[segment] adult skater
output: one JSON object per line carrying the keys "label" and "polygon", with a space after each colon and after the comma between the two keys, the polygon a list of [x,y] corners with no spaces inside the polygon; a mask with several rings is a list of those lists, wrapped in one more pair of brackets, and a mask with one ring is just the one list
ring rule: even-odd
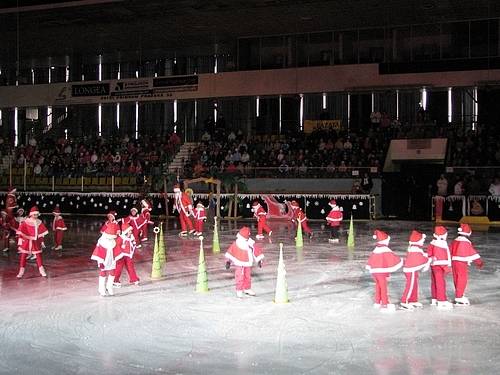
{"label": "adult skater", "polygon": [[447,300],[446,289],[446,274],[451,271],[451,256],[447,241],[447,229],[442,226],[436,226],[434,229],[434,238],[429,245],[427,250],[428,256],[432,259],[431,264],[431,297],[432,295],[431,305],[436,306],[441,309],[450,309],[454,306]]}
{"label": "adult skater", "polygon": [[375,296],[374,307],[379,308],[383,311],[395,311],[395,305],[390,303],[389,302],[387,287],[387,281],[389,274],[396,271],[401,268],[403,261],[396,255],[392,251],[388,246],[391,237],[384,232],[379,230],[375,230],[373,237],[376,241],[376,246],[369,258],[367,263],[366,268],[373,276],[375,283]]}
{"label": "adult skater", "polygon": [[62,244],[64,232],[68,229],[67,228],[61,214],[61,212],[58,206],[56,206],[53,211],[54,218],[53,221],[52,225],[52,229],[54,233],[54,250],[62,250],[63,248]]}
{"label": "adult skater", "polygon": [[329,203],[331,210],[326,218],[327,222],[331,229],[330,234],[329,243],[339,243],[339,231],[343,218],[343,214],[340,207],[336,203],[336,202],[333,198]]}
{"label": "adult skater", "polygon": [[176,184],[174,187],[174,213],[176,209],[179,214],[179,220],[181,227],[181,231],[178,236],[184,237],[187,236],[189,230],[189,234],[193,234],[195,231],[193,224],[190,217],[194,216],[193,209],[191,201],[189,197],[185,192],[181,191],[180,185]]}
{"label": "adult skater", "polygon": [[238,298],[242,298],[244,294],[255,296],[256,294],[251,288],[251,269],[255,260],[260,268],[261,267],[264,256],[260,248],[250,236],[251,234],[250,228],[246,227],[242,227],[239,231],[234,242],[229,247],[225,254],[226,262],[226,269],[230,268],[231,262],[235,267],[235,274],[236,294]]}
{"label": "adult skater", "polygon": [[270,236],[272,235],[272,231],[271,229],[267,224],[267,213],[266,211],[259,202],[260,201],[254,201],[252,205],[252,211],[257,221],[257,228],[258,234],[256,235],[256,239],[263,239],[264,237],[263,232],[265,232]]}
{"label": "adult skater", "polygon": [[430,266],[430,260],[427,254],[423,249],[425,239],[426,235],[414,230],[410,233],[409,244],[407,251],[407,255],[403,267],[403,271],[406,278],[406,285],[401,300],[401,308],[408,310],[412,310],[416,307],[421,308],[422,304],[418,300],[419,272],[428,270]]}
{"label": "adult skater", "polygon": [[470,301],[464,294],[468,281],[468,267],[473,261],[478,269],[482,269],[484,264],[480,256],[472,244],[469,238],[472,234],[472,230],[468,224],[461,224],[458,230],[459,236],[451,243],[451,253],[453,277],[455,288],[455,305],[461,305],[466,306],[470,305]]}
{"label": "adult skater", "polygon": [[29,217],[20,224],[16,233],[18,237],[18,251],[20,254],[20,266],[17,278],[22,278],[25,272],[26,262],[27,257],[33,255],[35,256],[38,269],[41,276],[46,277],[47,275],[44,268],[42,260],[42,251],[45,246],[43,241],[45,236],[48,234],[48,230],[44,224],[39,218],[39,211],[37,206],[33,206],[30,210]]}

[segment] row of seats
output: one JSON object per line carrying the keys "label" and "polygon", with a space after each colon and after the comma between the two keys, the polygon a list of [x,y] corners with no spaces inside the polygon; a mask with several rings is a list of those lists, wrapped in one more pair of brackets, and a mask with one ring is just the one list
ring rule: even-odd
{"label": "row of seats", "polygon": [[[83,186],[112,186],[112,177],[83,177]],[[59,186],[81,186],[82,182],[81,177],[74,177],[70,178],[64,177],[54,177],[54,185]],[[52,185],[52,177],[40,177],[28,176],[26,179],[26,184],[30,186],[43,186]],[[124,177],[115,177],[114,182],[115,186],[134,186],[137,182],[136,176],[132,176],[130,177],[126,176]],[[24,185],[23,176],[13,175],[12,178],[12,186],[20,186]],[[0,186],[9,186],[9,176],[0,176]]]}

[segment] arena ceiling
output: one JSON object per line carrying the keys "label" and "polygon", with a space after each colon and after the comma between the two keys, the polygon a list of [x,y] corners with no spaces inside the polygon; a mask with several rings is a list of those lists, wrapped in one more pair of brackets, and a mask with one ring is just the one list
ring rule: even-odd
{"label": "arena ceiling", "polygon": [[382,27],[391,25],[415,24],[475,18],[500,17],[500,1],[496,0],[273,0],[93,0],[69,1],[18,0],[2,2],[0,8],[1,60],[16,61],[18,46],[21,60],[52,56],[96,55],[104,51],[112,51],[124,54],[156,49],[172,51],[181,47],[192,46],[221,46],[234,44],[238,37],[319,31],[363,27]]}

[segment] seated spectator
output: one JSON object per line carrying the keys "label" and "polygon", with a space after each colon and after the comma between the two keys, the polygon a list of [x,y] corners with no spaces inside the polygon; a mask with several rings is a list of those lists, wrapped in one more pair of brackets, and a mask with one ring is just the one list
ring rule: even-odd
{"label": "seated spectator", "polygon": [[444,174],[441,174],[441,175],[437,182],[436,181],[437,191],[437,195],[446,197],[448,192],[448,181],[445,177]]}
{"label": "seated spectator", "polygon": [[500,196],[500,178],[498,177],[496,177],[489,187],[489,193],[494,196]]}

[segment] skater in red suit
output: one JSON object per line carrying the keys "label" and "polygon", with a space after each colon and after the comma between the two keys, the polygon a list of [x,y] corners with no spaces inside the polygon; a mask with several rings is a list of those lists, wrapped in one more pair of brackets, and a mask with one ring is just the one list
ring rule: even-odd
{"label": "skater in red suit", "polygon": [[178,236],[184,237],[187,236],[189,230],[189,234],[193,234],[195,231],[193,224],[190,217],[194,216],[193,209],[191,201],[187,193],[181,191],[179,183],[174,186],[174,200],[175,198],[174,207],[174,213],[176,209],[179,214],[179,220],[181,227],[181,231]]}
{"label": "skater in red suit", "polygon": [[401,268],[403,261],[396,255],[392,251],[388,246],[391,238],[384,232],[379,230],[375,230],[373,237],[377,242],[375,248],[369,258],[366,267],[373,276],[375,283],[375,299],[374,306],[381,309],[381,311],[395,311],[395,305],[389,303],[387,287],[387,279],[390,273],[394,272]]}
{"label": "skater in red suit", "polygon": [[328,224],[331,228],[329,243],[339,243],[339,231],[343,218],[343,214],[341,208],[337,206],[336,202],[333,198],[329,203],[331,210],[326,218]]}
{"label": "skater in red suit", "polygon": [[37,206],[33,206],[30,210],[29,217],[20,224],[17,230],[18,242],[18,251],[20,254],[20,266],[17,278],[22,278],[25,272],[26,260],[28,256],[35,255],[38,269],[41,276],[45,277],[47,276],[42,261],[42,251],[45,246],[43,241],[45,236],[48,234],[48,230],[41,220],[39,218],[39,211]]}
{"label": "skater in red suit", "polygon": [[272,236],[272,232],[271,228],[267,225],[267,213],[265,210],[258,201],[254,201],[252,205],[252,211],[257,221],[257,228],[258,234],[256,235],[256,239],[262,239],[264,238],[263,231],[267,232],[268,236]]}
{"label": "skater in red suit", "polygon": [[462,305],[466,306],[470,305],[470,301],[464,294],[468,281],[468,267],[473,261],[477,268],[481,269],[484,264],[482,260],[472,244],[469,238],[472,234],[472,230],[468,224],[461,224],[458,230],[459,236],[452,242],[451,247],[452,265],[453,277],[455,288],[455,305]]}
{"label": "skater in red suit", "polygon": [[16,188],[10,186],[7,192],[5,207],[5,211],[7,214],[8,221],[9,220],[14,217],[14,210],[18,207],[17,200],[15,193],[16,193]]}
{"label": "skater in red suit", "polygon": [[116,261],[116,267],[114,277],[114,287],[121,287],[120,278],[123,267],[125,267],[129,276],[129,282],[135,285],[139,285],[139,279],[136,273],[133,258],[136,247],[136,242],[132,233],[133,228],[129,224],[123,223],[121,229],[121,234],[117,237],[116,244],[117,248],[121,251],[122,257]]}
{"label": "skater in red suit", "polygon": [[313,233],[309,226],[307,222],[308,220],[307,216],[305,215],[297,201],[296,202],[295,200],[291,202],[291,206],[293,210],[293,215],[292,222],[297,225],[300,224],[302,227],[302,231],[307,234],[311,239],[313,235]]}
{"label": "skater in red suit", "polygon": [[204,223],[206,221],[206,217],[205,208],[203,204],[204,203],[198,202],[194,210],[194,216],[195,224],[194,224],[196,232],[194,234],[195,236],[199,236],[203,235]]}
{"label": "skater in red suit", "polygon": [[431,305],[436,306],[441,309],[450,309],[454,306],[447,300],[446,289],[446,274],[451,272],[451,256],[447,241],[447,229],[442,226],[436,226],[434,229],[434,237],[427,249],[428,256],[432,259],[431,264],[431,297],[432,295]]}
{"label": "skater in red suit", "polygon": [[142,228],[141,233],[141,241],[144,241],[143,242],[148,240],[149,232],[149,226],[154,224],[151,220],[151,216],[152,206],[151,204],[148,200],[144,199],[142,200],[141,201],[141,216],[143,216],[145,224]]}
{"label": "skater in red suit", "polygon": [[12,220],[9,220],[9,219],[5,210],[1,210],[0,223],[0,235],[2,247],[2,251],[4,252],[8,252],[9,250],[9,244],[11,232],[11,224]]}
{"label": "skater in red suit", "polygon": [[67,228],[61,214],[60,208],[56,206],[53,211],[54,218],[53,221],[52,225],[52,229],[54,232],[54,250],[62,250],[63,248],[62,244],[64,232],[68,229]]}
{"label": "skater in red suit", "polygon": [[106,292],[110,295],[114,294],[113,288],[115,267],[116,269],[116,263],[123,255],[119,246],[116,246],[116,239],[120,232],[120,226],[115,222],[109,222],[106,226],[103,233],[101,230],[101,236],[98,241],[91,257],[91,259],[97,261],[98,267],[100,271],[99,274],[99,284],[98,291],[101,296],[106,296]]}
{"label": "skater in red suit", "polygon": [[403,271],[406,278],[406,285],[401,300],[401,308],[408,310],[412,310],[416,307],[421,308],[422,304],[418,300],[418,294],[419,272],[428,270],[430,266],[430,260],[427,254],[423,249],[424,243],[426,235],[414,230],[410,233],[409,244],[406,258],[403,267]]}
{"label": "skater in red suit", "polygon": [[117,215],[116,211],[112,210],[110,211],[109,211],[106,217],[106,220],[102,227],[101,226],[100,232],[101,234],[105,232],[108,225],[113,224],[111,223],[118,224],[116,220]]}
{"label": "skater in red suit", "polygon": [[135,240],[137,248],[142,248],[141,241],[141,236],[142,230],[147,224],[145,217],[142,215],[138,215],[138,210],[134,206],[130,211],[130,215],[126,218],[122,220],[123,223],[132,226],[132,234]]}
{"label": "skater in red suit", "polygon": [[236,241],[232,243],[225,254],[226,262],[226,269],[230,268],[231,262],[235,267],[235,273],[236,293],[238,298],[242,298],[244,294],[255,296],[256,294],[251,288],[251,269],[254,262],[256,262],[261,268],[264,256],[260,248],[250,237],[251,232],[249,227],[242,227],[237,235]]}

